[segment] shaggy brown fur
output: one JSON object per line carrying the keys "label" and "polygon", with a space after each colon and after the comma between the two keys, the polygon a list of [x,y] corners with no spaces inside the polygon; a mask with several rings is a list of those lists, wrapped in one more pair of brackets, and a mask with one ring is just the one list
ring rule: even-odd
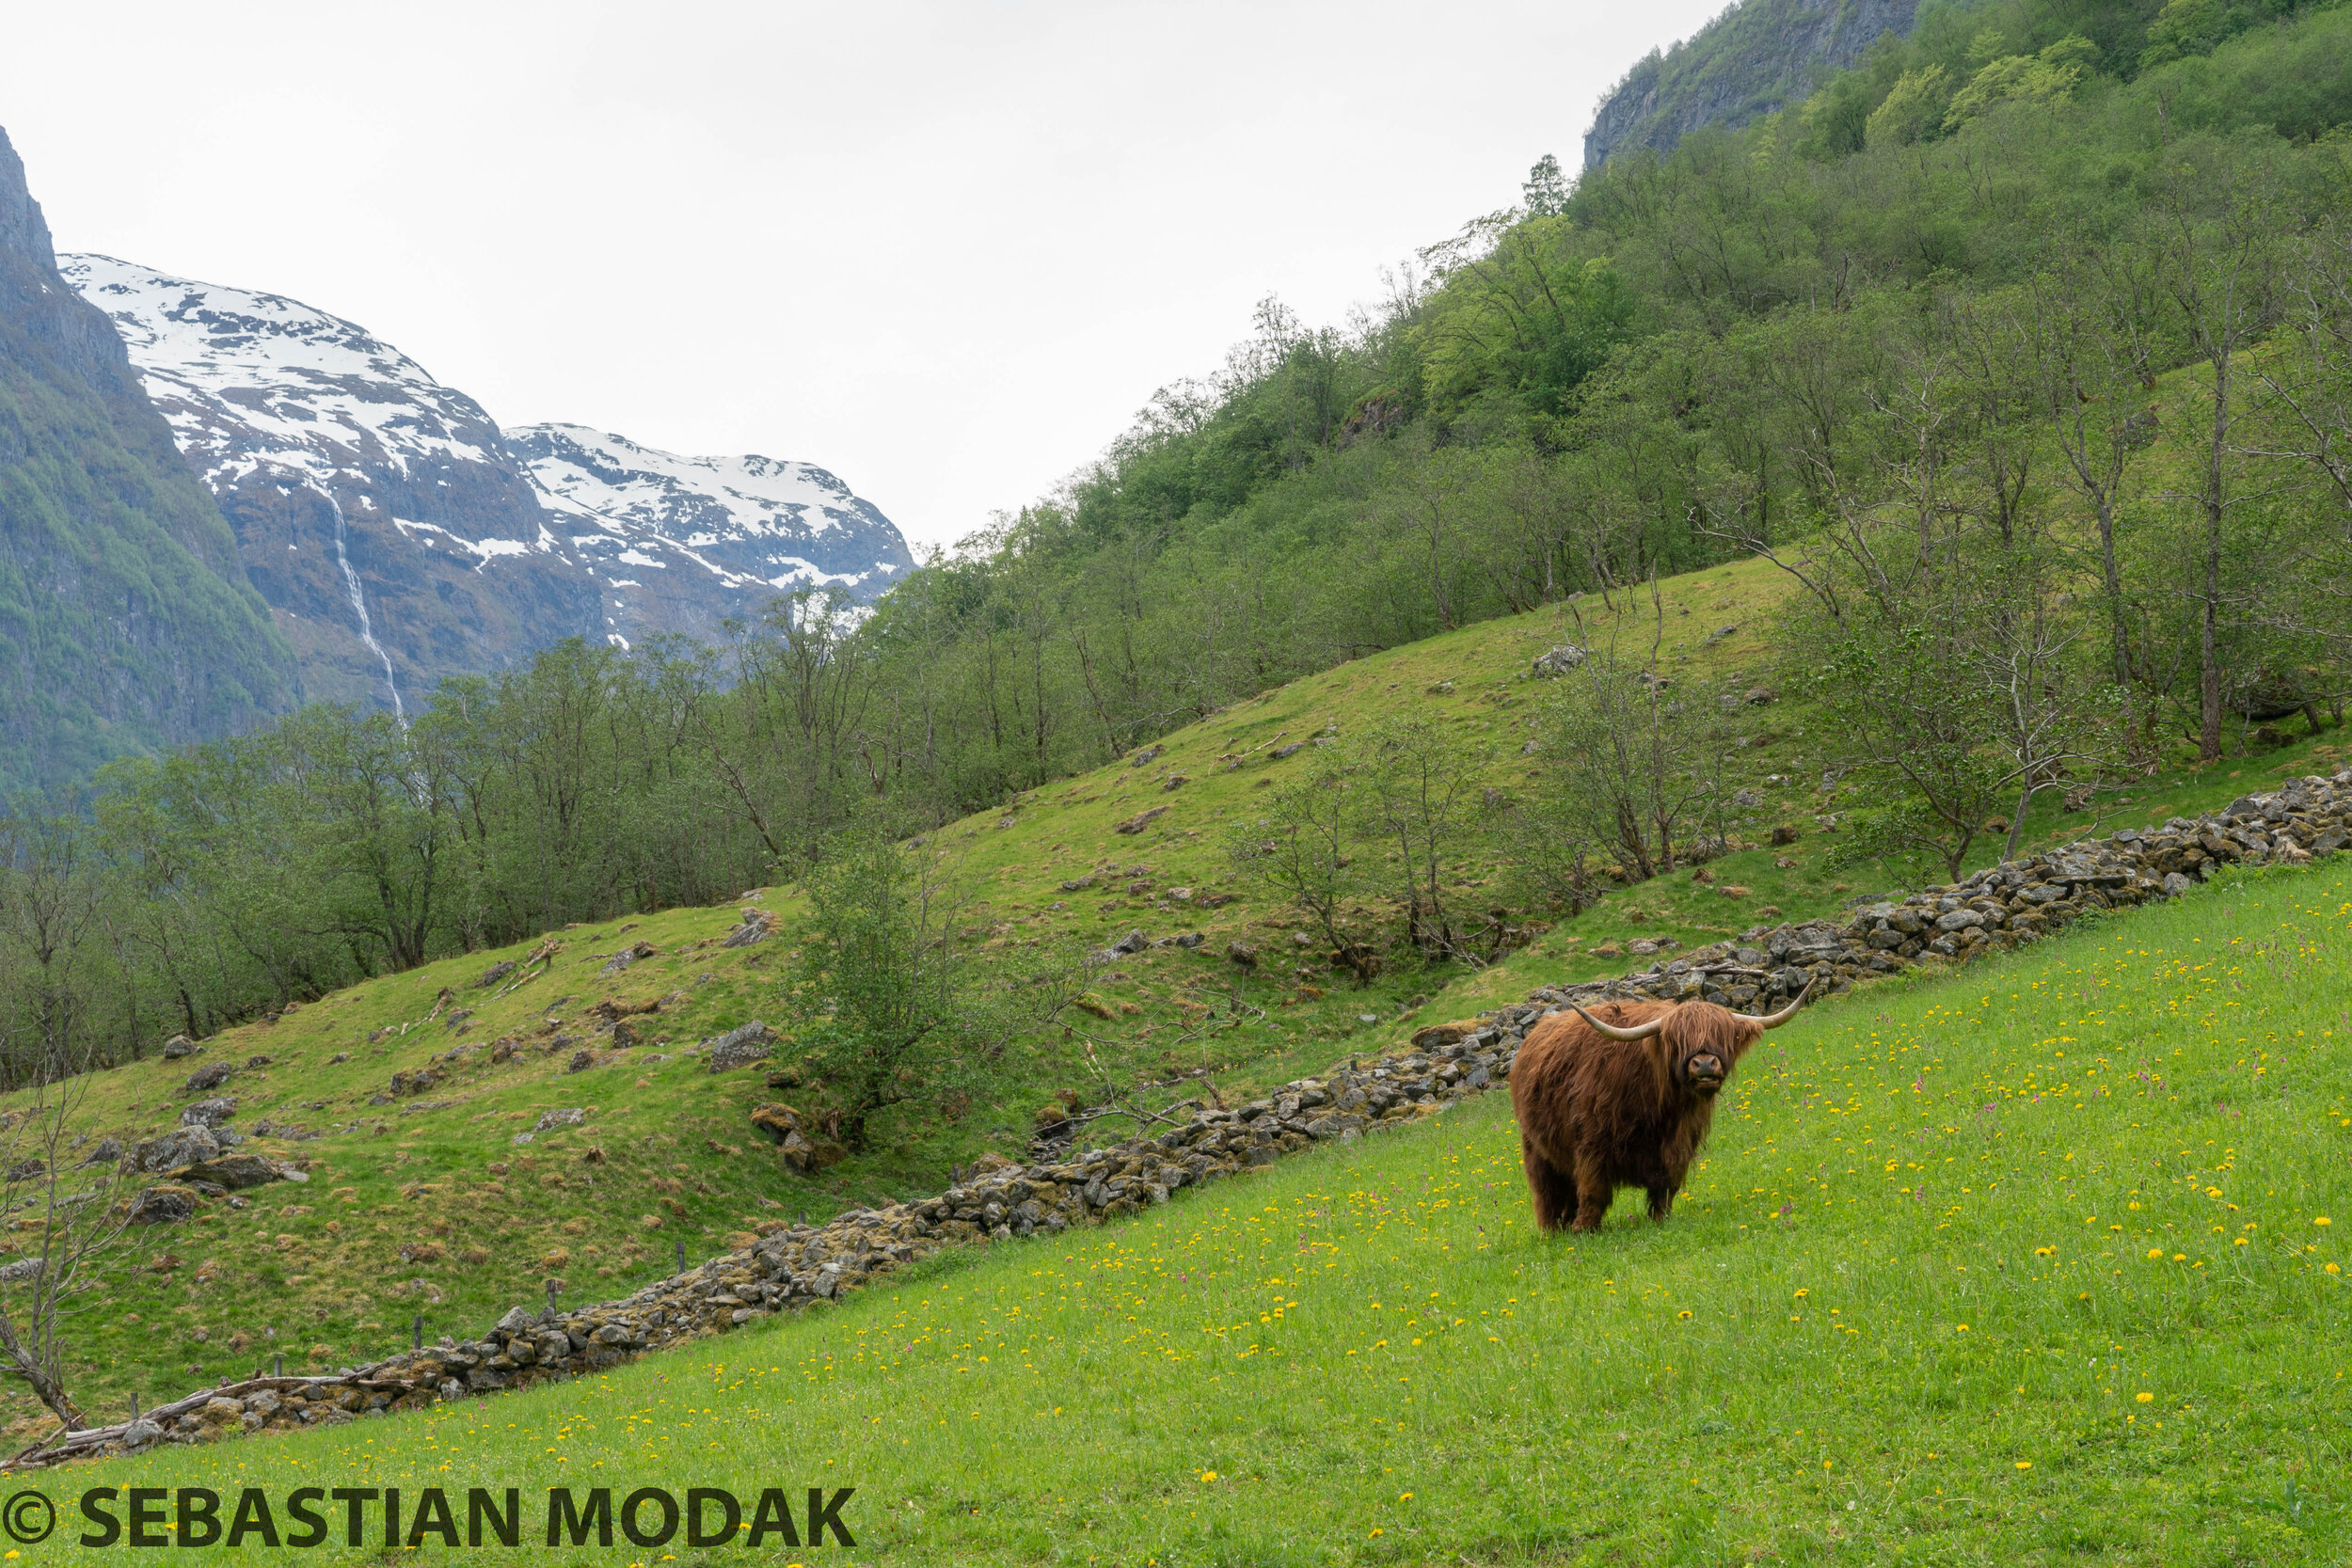
{"label": "shaggy brown fur", "polygon": [[1710,1003],[1616,1002],[1590,1007],[1595,1019],[1629,1028],[1665,1015],[1664,1029],[1644,1039],[1623,1042],[1599,1034],[1573,1010],[1549,1015],[1528,1032],[1513,1064],[1509,1081],[1537,1224],[1545,1230],[1596,1230],[1620,1185],[1645,1189],[1653,1219],[1663,1220],[1710,1125],[1714,1097],[1763,1029],[1762,1022]]}

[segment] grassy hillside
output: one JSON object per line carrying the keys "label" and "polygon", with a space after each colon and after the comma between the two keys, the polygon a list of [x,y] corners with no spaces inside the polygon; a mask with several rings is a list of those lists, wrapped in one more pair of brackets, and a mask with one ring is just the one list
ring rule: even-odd
{"label": "grassy hillside", "polygon": [[[1946,977],[1917,976],[1819,1004],[1743,1063],[1689,1198],[1662,1228],[1623,1205],[1597,1236],[1539,1239],[1527,1219],[1506,1104],[1492,1096],[1393,1138],[1320,1148],[1116,1226],[945,1258],[840,1306],[580,1383],[386,1421],[77,1468],[72,1484],[372,1484],[516,1487],[579,1486],[857,1486],[843,1515],[871,1558],[902,1562],[1364,1563],[1443,1560],[2308,1562],[2344,1550],[2346,1494],[2332,1435],[2352,1414],[2334,1347],[2344,1307],[2340,1223],[2352,1202],[2352,1057],[2344,1012],[2352,865],[2244,876]],[[657,1549],[564,1560],[651,1561]]]}
{"label": "grassy hillside", "polygon": [[[1499,785],[1521,765],[1513,731],[1535,689],[1518,675],[1562,635],[1562,611],[1495,622],[1348,664],[1175,734],[1151,765],[1102,768],[939,834],[1000,944],[1081,930],[1092,941],[1203,931],[1202,946],[1151,948],[1100,973],[1093,991],[1107,1018],[1073,1015],[1083,1030],[1018,1047],[985,1100],[950,1116],[898,1115],[867,1155],[810,1177],[786,1168],[748,1118],[760,1102],[812,1102],[755,1067],[713,1076],[686,1048],[751,1019],[788,1025],[781,981],[797,906],[787,889],[750,901],[783,917],[781,934],[744,949],[721,946],[738,909],[687,910],[564,931],[552,961],[481,988],[494,962],[529,959],[536,943],[425,966],[211,1038],[195,1058],[149,1060],[96,1076],[83,1114],[91,1130],[132,1141],[176,1125],[192,1069],[228,1062],[240,1130],[273,1125],[250,1146],[310,1165],[310,1180],[207,1203],[190,1224],[134,1229],[131,1253],[82,1321],[80,1389],[96,1413],[110,1414],[285,1356],[289,1370],[326,1370],[389,1353],[422,1314],[429,1336],[479,1328],[560,1277],[572,1303],[617,1296],[673,1269],[679,1243],[697,1259],[764,1225],[938,1190],[953,1164],[1025,1148],[1040,1104],[1102,1105],[1113,1085],[1151,1105],[1221,1095],[1228,1102],[1438,1020],[1523,997],[1534,986],[1636,967],[1621,946],[1639,938],[1699,943],[1764,921],[1818,915],[1899,880],[1881,864],[1830,870],[1809,790],[1764,781],[1817,770],[1820,752],[1801,707],[1760,706],[1743,768],[1765,799],[1751,832],[1786,819],[1804,830],[1796,845],[1739,850],[1708,865],[1709,883],[1684,871],[1622,891],[1485,973],[1401,965],[1366,989],[1291,940],[1293,919],[1229,869],[1219,833],[1284,767],[1273,746],[1417,705],[1490,746]],[[1766,567],[1746,564],[1666,583],[1668,640],[1692,669],[1760,681],[1771,673],[1765,612],[1780,590]],[[2260,760],[2154,779],[2101,805],[2107,827],[2200,809],[2314,763],[2310,741]],[[663,1006],[629,1021],[641,1045],[616,1050],[591,1010],[604,1001]],[[2079,835],[2095,818],[2052,807],[2036,838]],[[615,977],[598,976],[611,953],[642,942],[656,951]],[[1222,957],[1234,940],[1266,955],[1253,971]],[[1090,1124],[1104,1142],[1130,1135],[1133,1122],[1113,1117]],[[538,1131],[545,1112],[577,1108],[581,1124]],[[1115,828],[1158,804],[1168,809],[1135,835]],[[46,1420],[15,1393],[20,1435]],[[1608,614],[1587,601],[1584,636],[1604,635]],[[1461,866],[1465,893],[1499,868]]]}

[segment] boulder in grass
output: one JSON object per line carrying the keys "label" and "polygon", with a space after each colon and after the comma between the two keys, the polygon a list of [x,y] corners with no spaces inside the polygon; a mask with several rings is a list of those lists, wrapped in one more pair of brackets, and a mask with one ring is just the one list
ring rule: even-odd
{"label": "boulder in grass", "polygon": [[641,941],[612,955],[608,961],[598,972],[599,977],[610,977],[622,973],[641,959],[654,956],[658,950],[649,942]]}
{"label": "boulder in grass", "polygon": [[723,948],[734,949],[757,943],[769,935],[773,920],[764,910],[746,911],[743,922],[727,936],[721,944]]}
{"label": "boulder in grass", "polygon": [[226,1083],[232,1074],[233,1069],[226,1062],[215,1062],[199,1069],[184,1081],[181,1092],[199,1095],[207,1094]]}
{"label": "boulder in grass", "polygon": [[179,1117],[183,1126],[199,1126],[215,1130],[235,1116],[239,1101],[233,1097],[221,1096],[199,1101],[184,1108]]}
{"label": "boulder in grass", "polygon": [[160,1184],[142,1191],[133,1202],[128,1217],[131,1223],[148,1225],[182,1223],[194,1218],[198,1201],[197,1194],[191,1189],[177,1185]]}
{"label": "boulder in grass", "polygon": [[788,1134],[798,1132],[800,1128],[799,1115],[793,1107],[780,1102],[771,1102],[756,1106],[749,1117],[753,1125],[772,1141],[782,1144]]}
{"label": "boulder in grass", "polygon": [[799,1131],[787,1132],[779,1154],[784,1164],[799,1175],[815,1175],[846,1158],[848,1151],[836,1143],[821,1138],[811,1140]]}
{"label": "boulder in grass", "polygon": [[182,1128],[160,1137],[142,1141],[135,1146],[132,1161],[135,1170],[160,1173],[215,1158],[221,1153],[222,1146],[212,1129],[201,1126]]}
{"label": "boulder in grass", "polygon": [[704,1042],[708,1053],[707,1071],[716,1073],[753,1065],[772,1056],[773,1033],[763,1022],[754,1021]]}
{"label": "boulder in grass", "polygon": [[166,1041],[160,1050],[165,1060],[177,1060],[195,1054],[198,1048],[188,1036],[183,1034],[175,1036]]}
{"label": "boulder in grass", "polygon": [[238,1153],[193,1164],[176,1173],[179,1180],[192,1183],[207,1183],[230,1191],[249,1189],[286,1179],[286,1170],[274,1162],[256,1155]]}

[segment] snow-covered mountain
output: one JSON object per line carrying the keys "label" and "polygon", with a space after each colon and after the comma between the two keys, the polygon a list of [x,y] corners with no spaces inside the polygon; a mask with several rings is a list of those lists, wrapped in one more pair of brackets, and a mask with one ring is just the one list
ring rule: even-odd
{"label": "snow-covered mountain", "polygon": [[661,631],[708,637],[727,616],[753,616],[778,594],[802,584],[838,582],[862,600],[874,597],[913,565],[905,542],[888,519],[821,469],[762,458],[679,458],[564,425],[503,432],[480,405],[357,325],[282,296],[195,281],[102,255],[60,256],[64,277],[113,321],[150,395],[235,529],[247,573],[297,653],[305,697],[410,708],[445,675],[492,671],[569,635],[628,641]]}
{"label": "snow-covered mountain", "polygon": [[620,436],[564,423],[509,429],[507,438],[525,462],[545,507],[582,558],[596,567],[609,587],[608,612],[614,631],[625,636],[659,629],[708,635],[701,620],[712,608],[749,618],[779,594],[801,586],[838,586],[862,602],[873,598],[912,567],[904,542],[889,520],[824,468],[756,456],[685,457],[641,446]]}

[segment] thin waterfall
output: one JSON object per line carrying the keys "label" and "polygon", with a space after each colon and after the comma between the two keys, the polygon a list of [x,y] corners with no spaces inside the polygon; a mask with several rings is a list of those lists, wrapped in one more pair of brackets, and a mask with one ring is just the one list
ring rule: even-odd
{"label": "thin waterfall", "polygon": [[367,647],[374,653],[383,665],[388,688],[399,721],[405,726],[405,708],[398,690],[391,663],[385,650],[373,635],[370,618],[359,579],[348,558],[345,546],[345,518],[339,502],[330,488],[322,483],[318,487],[328,502],[335,520],[334,538],[336,556],[345,582],[349,599],[358,620],[360,638]]}

